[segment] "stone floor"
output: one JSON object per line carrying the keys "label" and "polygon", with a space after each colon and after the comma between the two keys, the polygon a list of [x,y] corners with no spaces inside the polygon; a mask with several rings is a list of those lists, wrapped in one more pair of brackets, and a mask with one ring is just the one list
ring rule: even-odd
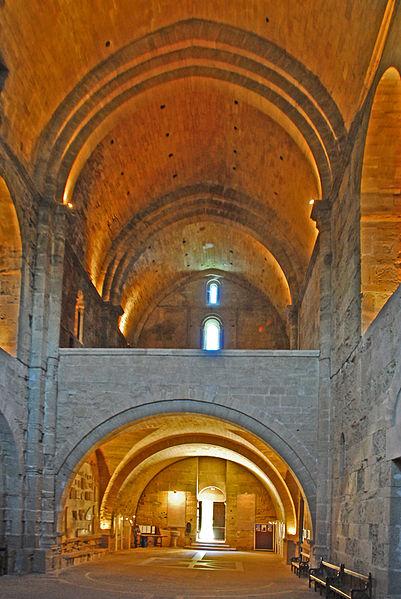
{"label": "stone floor", "polygon": [[144,599],[231,599],[235,597],[243,599],[266,598],[311,599],[316,596],[308,587],[306,579],[299,580],[282,561],[272,554],[251,552],[212,552],[170,549],[138,549],[113,555],[103,559],[69,568],[57,574],[16,577],[5,576],[0,579],[0,599],[114,599],[134,597]]}

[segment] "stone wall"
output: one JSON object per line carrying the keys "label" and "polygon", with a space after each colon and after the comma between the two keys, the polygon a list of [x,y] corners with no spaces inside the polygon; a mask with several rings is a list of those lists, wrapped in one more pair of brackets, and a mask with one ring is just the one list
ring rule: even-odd
{"label": "stone wall", "polygon": [[7,570],[11,573],[20,570],[21,566],[22,529],[23,523],[23,485],[24,441],[24,436],[26,429],[26,391],[27,369],[23,364],[0,349],[0,544],[8,547],[8,557]]}
{"label": "stone wall", "polygon": [[[376,597],[399,597],[401,592],[401,560],[397,549],[401,542],[400,524],[401,504],[398,490],[400,475],[399,462],[393,460],[401,457],[401,447],[394,447],[391,454],[391,434],[401,382],[399,351],[401,344],[401,328],[399,322],[401,306],[401,288],[397,293],[389,300],[349,358],[333,378],[335,403],[333,409],[333,441],[337,450],[333,473],[334,478],[333,497],[333,559],[365,572],[372,571],[376,584]],[[387,567],[393,570],[393,586],[386,596]]]}
{"label": "stone wall", "polygon": [[26,366],[19,361],[0,349],[0,412],[5,418],[13,434],[18,453],[22,462],[24,442],[24,433],[26,429],[26,394],[27,372]]}
{"label": "stone wall", "polygon": [[[65,252],[61,322],[60,329],[60,347],[80,347],[81,345],[88,347],[126,347],[126,342],[118,327],[118,321],[120,314],[120,309],[102,300],[70,246],[66,244]],[[84,305],[83,322],[83,335],[82,344],[77,337],[76,333],[75,318],[77,297],[79,292],[82,292]]]}
{"label": "stone wall", "polygon": [[224,334],[224,348],[229,349],[287,349],[289,344],[284,324],[270,301],[261,293],[244,281],[242,283],[233,281],[226,277],[221,278],[221,303],[215,307],[208,307],[206,303],[206,287],[207,277],[202,277],[178,288],[164,299],[149,315],[144,325],[136,345],[142,347],[200,348],[201,344],[201,325],[206,316],[214,313],[221,318]]}
{"label": "stone wall", "polygon": [[[140,499],[136,516],[136,521],[140,524],[156,525],[163,529],[168,529],[168,491],[173,490],[186,492],[185,521],[191,523],[191,535],[186,535],[184,528],[179,529],[180,535],[177,543],[182,546],[196,539],[197,513],[197,487],[201,490],[207,486],[216,485],[226,493],[226,539],[227,543],[239,549],[247,550],[254,549],[254,528],[255,522],[265,522],[276,519],[276,513],[271,499],[267,491],[255,476],[239,465],[228,461],[215,458],[204,457],[184,459],[167,467],[152,480],[144,490]],[[254,508],[251,521],[244,522],[238,510],[238,495],[247,494],[254,497]],[[199,481],[197,486],[197,477]]]}
{"label": "stone wall", "polygon": [[318,349],[320,345],[320,277],[321,271],[318,240],[308,270],[304,288],[299,307],[298,316],[298,345],[299,349]]}
{"label": "stone wall", "polygon": [[59,496],[79,461],[111,432],[138,419],[159,413],[178,412],[195,412],[209,414],[236,423],[257,434],[277,451],[294,471],[304,489],[313,513],[314,507],[316,463],[318,352],[308,351],[255,351],[227,350],[213,356],[198,350],[151,350],[61,349],[58,379],[58,402],[56,468],[59,472],[58,487]]}
{"label": "stone wall", "polygon": [[[401,328],[399,317],[401,305],[401,291],[400,287],[386,302],[361,338],[361,321],[366,328],[369,319],[363,319],[361,291],[366,291],[361,284],[361,266],[368,268],[367,254],[377,251],[390,251],[394,238],[388,238],[388,247],[383,245],[379,230],[377,235],[368,232],[368,227],[375,227],[381,214],[366,214],[368,196],[361,194],[361,172],[371,108],[376,86],[388,66],[401,64],[399,40],[401,21],[398,17],[390,34],[376,79],[349,138],[350,152],[332,211],[331,311],[332,315],[331,348],[331,442],[333,460],[332,467],[332,545],[331,558],[363,572],[373,572],[375,599],[401,599],[400,525],[401,513],[399,493],[401,444],[396,405],[401,386],[400,357]],[[380,287],[384,271],[370,269],[371,281]],[[373,161],[368,164],[370,177],[385,175]],[[392,200],[392,210],[397,204],[396,189]],[[370,312],[372,319],[377,311],[375,307]]]}

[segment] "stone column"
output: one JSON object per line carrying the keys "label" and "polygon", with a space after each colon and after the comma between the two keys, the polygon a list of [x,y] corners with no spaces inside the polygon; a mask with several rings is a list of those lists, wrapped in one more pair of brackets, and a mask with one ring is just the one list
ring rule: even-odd
{"label": "stone column", "polygon": [[331,489],[332,485],[331,476],[332,467],[331,458],[331,395],[330,380],[331,368],[330,364],[331,356],[331,324],[332,320],[331,289],[331,265],[332,261],[331,244],[331,207],[328,200],[315,203],[312,213],[312,217],[316,222],[319,233],[320,287],[320,308],[319,312],[320,330],[319,386],[317,445],[318,465],[317,475],[316,526],[314,538],[314,556],[316,561],[322,557],[330,558],[331,536]]}
{"label": "stone column", "polygon": [[45,558],[42,539],[43,526],[48,534],[47,522],[53,528],[51,516],[48,503],[50,495],[54,496],[54,489],[49,487],[48,474],[54,455],[55,411],[55,373],[57,368],[60,325],[61,295],[64,257],[65,219],[66,208],[51,201],[41,200],[39,210],[36,257],[34,272],[34,284],[32,318],[32,329],[29,371],[28,396],[28,415],[25,458],[26,462],[23,547],[24,562],[21,566],[23,570],[43,571]]}
{"label": "stone column", "polygon": [[294,305],[288,305],[287,308],[287,328],[289,336],[290,348],[292,350],[298,349],[299,345],[298,332],[298,307]]}

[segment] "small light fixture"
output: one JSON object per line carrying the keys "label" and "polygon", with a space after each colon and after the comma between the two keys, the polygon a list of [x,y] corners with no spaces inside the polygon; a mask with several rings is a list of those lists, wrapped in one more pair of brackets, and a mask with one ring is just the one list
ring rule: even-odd
{"label": "small light fixture", "polygon": [[313,205],[315,201],[314,199],[310,199],[309,201],[309,205]]}
{"label": "small light fixture", "polygon": [[67,206],[70,210],[73,209],[73,205],[70,201],[69,203],[68,201]]}

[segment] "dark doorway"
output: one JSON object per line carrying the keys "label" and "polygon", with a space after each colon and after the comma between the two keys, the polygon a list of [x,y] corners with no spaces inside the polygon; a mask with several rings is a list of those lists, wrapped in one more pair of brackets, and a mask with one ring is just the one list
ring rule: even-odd
{"label": "dark doorway", "polygon": [[269,551],[273,551],[274,547],[274,527],[273,523],[259,523],[255,525],[255,549],[259,549]]}
{"label": "dark doorway", "polygon": [[225,507],[226,507],[224,502],[213,502],[213,529],[214,539],[224,541],[225,539]]}

